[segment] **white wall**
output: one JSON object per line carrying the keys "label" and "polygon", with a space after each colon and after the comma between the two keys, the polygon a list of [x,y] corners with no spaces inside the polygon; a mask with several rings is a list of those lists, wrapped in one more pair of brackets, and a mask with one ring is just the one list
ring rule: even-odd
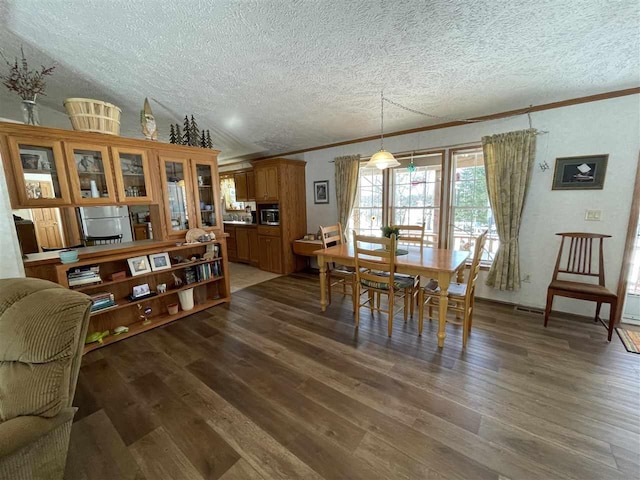
{"label": "white wall", "polygon": [[[479,281],[478,296],[518,304],[544,308],[547,289],[552,274],[559,243],[556,232],[577,231],[604,233],[614,236],[605,242],[605,255],[607,286],[615,291],[620,270],[640,143],[640,107],[638,95],[623,97],[532,113],[534,127],[540,130],[548,130],[549,134],[538,137],[535,166],[523,216],[520,238],[522,276],[530,275],[531,283],[523,283],[520,292],[502,292],[484,286],[484,271]],[[380,148],[377,140],[305,153],[301,158],[307,161],[306,177],[308,232],[316,232],[319,225],[336,223],[337,219],[335,196],[334,165],[328,162],[341,155],[352,154],[371,155]],[[481,141],[482,136],[528,128],[527,116],[509,118],[405,135],[385,139],[385,149],[394,152],[434,148]],[[604,190],[551,191],[555,157],[583,155],[609,153]],[[567,299],[556,299],[554,309],[593,316],[594,304]],[[313,182],[326,179],[331,181],[331,202],[328,206],[313,204]],[[602,209],[602,222],[588,222],[584,220],[585,209]],[[545,160],[551,168],[544,173],[537,165]]]}

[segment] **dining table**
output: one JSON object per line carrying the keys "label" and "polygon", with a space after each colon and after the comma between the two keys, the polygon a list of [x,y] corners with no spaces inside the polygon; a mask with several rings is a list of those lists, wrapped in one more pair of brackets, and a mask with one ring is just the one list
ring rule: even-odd
{"label": "dining table", "polygon": [[[459,283],[464,282],[464,268],[470,255],[470,251],[465,251],[407,245],[399,245],[395,260],[396,273],[418,276],[437,280],[440,288],[439,295],[439,318],[437,338],[439,347],[443,347],[446,336],[446,320],[448,305],[448,289],[450,284],[454,279]],[[353,243],[344,243],[315,251],[320,271],[320,298],[321,310],[325,312],[327,305],[327,263],[334,263],[350,267],[355,267],[355,251]]]}

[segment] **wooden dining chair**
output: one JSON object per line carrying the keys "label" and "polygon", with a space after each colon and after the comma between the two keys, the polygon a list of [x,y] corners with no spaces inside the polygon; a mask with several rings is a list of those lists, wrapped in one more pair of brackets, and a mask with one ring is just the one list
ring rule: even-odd
{"label": "wooden dining chair", "polygon": [[[397,245],[406,245],[419,247],[421,251],[424,247],[425,242],[424,237],[425,225],[424,223],[420,225],[391,225],[391,228],[398,229]],[[417,276],[408,276],[414,279],[414,284],[409,293],[411,298],[410,303],[409,313],[412,319],[413,318],[415,306],[418,302],[418,294],[420,286],[420,276],[416,275]],[[380,297],[377,295],[377,301],[379,305]]]}
{"label": "wooden dining chair", "polygon": [[[463,348],[466,347],[471,330],[473,319],[475,288],[480,269],[480,264],[482,253],[488,233],[486,229],[475,241],[474,251],[467,281],[466,283],[450,283],[448,290],[448,309],[457,313],[462,314],[463,340]],[[440,286],[433,289],[426,287],[419,289],[419,335],[421,335],[423,330],[424,310],[425,303],[429,303],[429,318],[432,319],[432,309],[440,300]]]}
{"label": "wooden dining chair", "polygon": [[116,234],[118,235],[102,236],[87,236],[85,240],[85,245],[88,246],[103,245],[121,243],[122,239],[122,234]]}
{"label": "wooden dining chair", "polygon": [[[355,316],[355,325],[359,327],[359,315],[361,307],[368,306],[372,315],[375,310],[388,314],[388,336],[392,336],[393,320],[395,313],[395,304],[396,296],[404,299],[404,320],[407,321],[407,313],[408,291],[413,287],[413,279],[406,276],[398,276],[395,271],[396,263],[396,237],[394,233],[390,238],[359,235],[354,231],[355,269],[356,279],[354,297],[354,301],[356,305]],[[388,296],[388,309],[384,310],[375,300],[375,294]],[[361,300],[362,294],[366,292],[368,297],[363,303]]]}
{"label": "wooden dining chair", "polygon": [[[334,286],[341,286],[343,296],[347,295],[352,296],[354,312],[356,308],[356,302],[354,298],[354,286],[356,279],[355,270],[347,267],[332,263],[327,266],[327,277],[328,303],[331,303],[332,295],[332,290]],[[344,243],[344,239],[342,225],[339,223],[336,225],[324,227],[320,225],[321,238],[324,249]]]}
{"label": "wooden dining chair", "polygon": [[[610,305],[610,309],[608,329],[608,340],[611,341],[615,320],[615,314],[617,307],[617,295],[605,287],[605,280],[603,246],[604,239],[612,236],[601,234],[568,232],[555,234],[562,237],[551,283],[548,287],[544,322],[544,326],[547,326],[553,302],[554,296],[559,296],[596,302],[595,322],[599,321],[607,326],[599,317],[602,304],[606,303]],[[598,284],[572,280],[563,280],[558,278],[560,274],[585,277],[598,277]]]}

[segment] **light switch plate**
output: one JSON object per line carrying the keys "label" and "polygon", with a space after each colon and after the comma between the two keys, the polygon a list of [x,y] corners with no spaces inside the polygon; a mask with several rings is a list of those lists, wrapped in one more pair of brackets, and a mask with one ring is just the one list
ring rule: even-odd
{"label": "light switch plate", "polygon": [[602,212],[601,210],[586,210],[585,213],[585,220],[588,221],[600,221]]}

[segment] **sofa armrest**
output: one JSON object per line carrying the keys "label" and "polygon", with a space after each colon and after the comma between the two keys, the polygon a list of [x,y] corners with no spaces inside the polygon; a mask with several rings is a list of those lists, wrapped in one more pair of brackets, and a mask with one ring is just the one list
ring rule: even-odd
{"label": "sofa armrest", "polygon": [[33,416],[21,416],[13,418],[0,424],[0,459],[7,456],[42,437],[59,426],[73,419],[77,408],[73,407],[61,409],[59,414],[54,417],[48,418]]}

